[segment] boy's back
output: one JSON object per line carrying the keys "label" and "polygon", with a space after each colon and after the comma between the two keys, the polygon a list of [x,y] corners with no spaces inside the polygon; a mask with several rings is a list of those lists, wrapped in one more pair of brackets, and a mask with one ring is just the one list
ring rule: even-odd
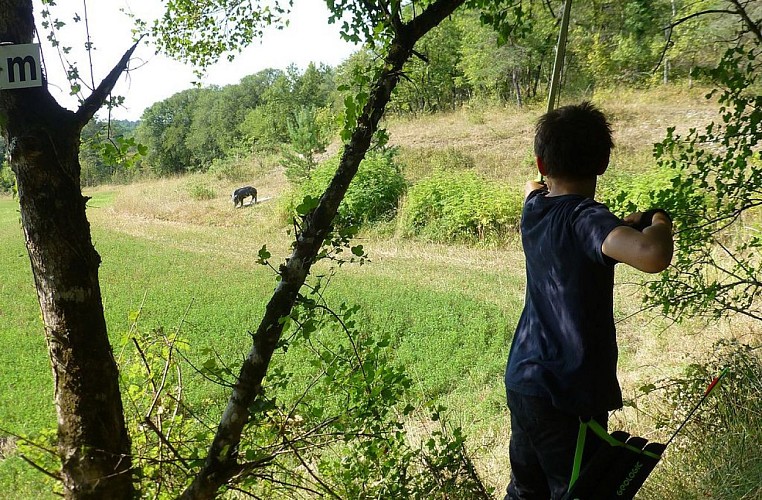
{"label": "boy's back", "polygon": [[[561,499],[567,490],[576,446],[580,416],[591,417],[605,428],[609,411],[622,406],[621,393],[616,375],[617,351],[613,313],[614,265],[618,262],[626,263],[646,272],[659,272],[668,266],[672,255],[671,221],[665,212],[635,213],[620,220],[594,199],[597,177],[606,171],[613,144],[610,127],[604,115],[588,102],[558,109],[539,118],[535,137],[535,151],[538,169],[547,179],[547,186],[534,182],[528,183],[521,227],[526,260],[527,282],[526,301],[512,344],[505,376],[507,402],[511,412],[511,481],[507,489],[506,500]],[[629,226],[643,226],[642,232]]]}
{"label": "boy's back", "polygon": [[525,307],[516,331],[505,379],[507,387],[523,394],[548,398],[559,409],[578,415],[590,415],[621,407],[622,401],[616,374],[617,350],[613,314],[614,261],[601,253],[602,242],[612,230],[623,223],[603,205],[580,195],[549,196],[546,190],[537,190],[527,198],[522,217],[522,241],[526,258],[527,285]]}

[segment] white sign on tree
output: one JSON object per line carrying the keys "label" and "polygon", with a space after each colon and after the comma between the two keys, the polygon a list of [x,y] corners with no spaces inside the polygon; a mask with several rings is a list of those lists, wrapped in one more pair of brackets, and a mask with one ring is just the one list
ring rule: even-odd
{"label": "white sign on tree", "polygon": [[40,44],[4,44],[0,46],[0,89],[12,89],[34,87],[38,87],[42,86],[42,75],[40,61]]}

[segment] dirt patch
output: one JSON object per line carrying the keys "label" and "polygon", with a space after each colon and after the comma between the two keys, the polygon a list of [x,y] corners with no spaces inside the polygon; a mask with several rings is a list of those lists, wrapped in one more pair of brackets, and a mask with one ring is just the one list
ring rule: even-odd
{"label": "dirt patch", "polygon": [[9,436],[0,436],[0,460],[10,457],[16,449],[16,438]]}

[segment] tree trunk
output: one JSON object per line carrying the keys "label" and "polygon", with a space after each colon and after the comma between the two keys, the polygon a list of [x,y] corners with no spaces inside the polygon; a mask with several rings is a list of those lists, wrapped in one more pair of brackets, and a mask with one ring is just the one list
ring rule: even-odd
{"label": "tree trunk", "polygon": [[280,268],[281,279],[265,310],[265,314],[253,338],[253,344],[243,364],[203,466],[181,498],[197,500],[213,498],[220,487],[245,469],[238,463],[238,448],[245,425],[249,418],[249,408],[262,391],[262,383],[283,330],[282,318],[289,315],[296,301],[297,295],[305,281],[328,233],[339,206],[367,151],[392,92],[399,80],[404,63],[408,60],[417,41],[461,5],[464,0],[437,0],[415,18],[406,24],[395,24],[395,37],[386,56],[384,69],[373,84],[368,101],[344,150],[338,169],[315,209],[306,216],[291,255]]}
{"label": "tree trunk", "polygon": [[512,71],[512,81],[517,102],[517,107],[521,108],[523,104],[522,100],[521,91],[521,87],[519,81],[518,72],[518,68],[514,67]]}
{"label": "tree trunk", "polygon": [[[40,304],[54,380],[58,428],[58,453],[62,461],[61,474],[65,497],[81,499],[126,499],[132,497],[130,443],[124,421],[117,368],[108,339],[98,279],[100,258],[93,246],[85,212],[87,200],[80,190],[79,136],[84,117],[61,108],[44,86],[39,88],[0,90],[0,121],[8,147],[11,168],[16,173],[22,226]],[[31,0],[0,0],[0,40],[30,44],[34,28]]]}

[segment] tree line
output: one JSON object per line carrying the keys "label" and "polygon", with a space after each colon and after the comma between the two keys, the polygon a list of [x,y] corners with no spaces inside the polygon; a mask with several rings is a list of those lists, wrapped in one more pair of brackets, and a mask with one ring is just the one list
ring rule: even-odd
{"label": "tree line", "polygon": [[[369,46],[359,50],[338,67],[310,64],[304,71],[292,65],[285,70],[267,69],[243,78],[238,84],[187,89],[147,108],[138,122],[93,120],[83,131],[81,154],[83,185],[128,181],[139,176],[165,176],[207,170],[214,160],[264,151],[291,155],[291,159],[309,156],[339,130],[348,91],[364,92],[352,77],[362,68],[379,60],[380,47]],[[497,29],[476,9],[458,10],[419,42],[389,103],[390,113],[415,114],[452,110],[473,101],[521,105],[544,99],[551,73],[561,8],[552,2],[528,1],[507,15],[515,27],[510,33]],[[619,85],[641,87],[694,78],[697,70],[714,67],[735,36],[738,26],[737,19],[719,14],[726,1],[632,0],[617,2],[599,0],[574,4],[562,85],[563,93],[574,95]],[[7,168],[0,170],[0,190],[12,190],[13,180]],[[718,10],[718,15],[692,16],[707,10]],[[412,5],[404,14],[412,17]]]}

